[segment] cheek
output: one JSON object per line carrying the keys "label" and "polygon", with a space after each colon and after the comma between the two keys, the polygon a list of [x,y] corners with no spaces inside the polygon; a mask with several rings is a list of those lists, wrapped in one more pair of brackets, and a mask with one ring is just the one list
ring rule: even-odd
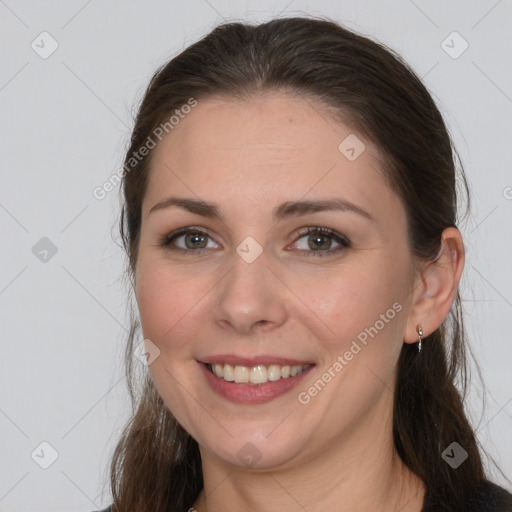
{"label": "cheek", "polygon": [[318,334],[320,328],[328,335],[317,338],[324,351],[317,379],[329,382],[325,387],[326,391],[317,392],[324,387],[315,383],[309,388],[301,389],[303,396],[310,397],[313,410],[321,411],[330,410],[325,418],[332,419],[331,427],[339,423],[339,411],[352,411],[357,414],[376,403],[381,394],[392,388],[392,380],[397,361],[403,344],[402,335],[406,315],[402,297],[405,279],[399,266],[380,266],[376,264],[369,266],[352,265],[345,270],[340,270],[320,281],[321,286],[304,286],[301,291],[308,298],[304,300],[315,314],[308,327]]}
{"label": "cheek", "polygon": [[360,265],[347,265],[345,269],[341,267],[321,277],[317,276],[313,281],[305,280],[296,289],[297,295],[313,314],[306,315],[311,317],[311,327],[318,335],[321,331],[326,336],[321,336],[322,341],[331,354],[346,351],[353,340],[358,338],[364,342],[365,338],[372,339],[377,335],[372,327],[376,327],[380,337],[384,336],[394,338],[401,328],[402,320],[399,310],[403,309],[400,300],[402,293],[403,280],[396,270],[396,265],[386,269],[376,264],[368,265]]}
{"label": "cheek", "polygon": [[[148,259],[139,261],[136,277],[136,296],[141,320],[141,324],[144,337],[152,340],[164,351],[175,350],[190,341],[190,324],[202,297],[207,296],[208,286],[204,279],[180,276],[180,270],[167,268],[160,262]],[[188,341],[185,331],[188,324]]]}

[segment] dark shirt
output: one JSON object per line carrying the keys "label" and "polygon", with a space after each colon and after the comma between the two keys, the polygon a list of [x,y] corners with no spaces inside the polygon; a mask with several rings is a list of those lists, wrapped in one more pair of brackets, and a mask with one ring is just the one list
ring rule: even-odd
{"label": "dark shirt", "polygon": [[[489,481],[484,481],[470,499],[467,509],[463,511],[452,511],[455,512],[512,512],[512,494],[503,488]],[[436,504],[425,501],[421,512],[436,512]],[[111,506],[110,506],[99,512],[111,512]]]}
{"label": "dark shirt", "polygon": [[[512,494],[503,488],[489,481],[483,481],[474,494],[469,498],[467,507],[462,511],[456,512],[512,512]],[[426,499],[421,512],[436,512],[438,509],[434,503],[430,502]]]}

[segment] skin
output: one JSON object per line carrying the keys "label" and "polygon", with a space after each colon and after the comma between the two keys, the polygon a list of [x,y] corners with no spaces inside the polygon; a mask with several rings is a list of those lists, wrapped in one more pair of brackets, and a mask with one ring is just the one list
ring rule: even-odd
{"label": "skin", "polygon": [[[198,511],[326,511],[421,511],[425,491],[423,483],[405,467],[395,452],[392,437],[392,412],[397,360],[403,343],[417,343],[416,326],[421,323],[425,338],[445,319],[453,302],[464,263],[464,246],[459,232],[454,228],[445,229],[440,258],[434,263],[414,261],[406,235],[406,214],[400,199],[384,182],[377,147],[357,133],[367,148],[352,162],[339,151],[338,146],[352,131],[347,125],[334,121],[317,101],[280,93],[265,93],[243,101],[226,98],[203,99],[153,150],[150,178],[144,200],[138,258],[135,272],[136,292],[144,337],[159,347],[160,354],[148,368],[159,392],[176,418],[200,445],[205,486],[194,507]],[[251,356],[265,354],[310,361],[316,366],[298,387],[266,404],[235,404],[217,395],[208,386],[196,360],[225,353]],[[306,404],[299,403],[298,392],[308,390],[366,328],[372,326],[397,302],[403,307],[321,391]],[[351,211],[323,211],[273,221],[272,210],[284,201],[344,198],[370,213],[373,221]],[[318,236],[301,234],[302,227],[327,227],[349,239],[350,246],[336,253],[314,258],[310,244]],[[174,206],[149,212],[153,206],[171,196],[200,199],[218,204],[223,220],[205,217]],[[159,243],[164,237],[185,226],[208,232],[206,249],[199,253],[183,236],[173,240],[175,246],[190,250],[185,255]],[[235,250],[250,235],[264,250],[256,260],[248,264]],[[250,442],[261,456],[255,465],[245,466],[236,453]],[[338,247],[336,240],[327,236],[323,251]]]}

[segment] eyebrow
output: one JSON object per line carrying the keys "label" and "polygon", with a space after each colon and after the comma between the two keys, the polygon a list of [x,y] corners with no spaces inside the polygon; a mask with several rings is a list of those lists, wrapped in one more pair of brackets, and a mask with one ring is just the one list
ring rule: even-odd
{"label": "eyebrow", "polygon": [[[357,205],[344,199],[337,198],[328,200],[315,200],[291,201],[283,203],[273,210],[273,217],[275,221],[279,221],[289,217],[305,215],[311,213],[327,211],[346,211],[355,213],[373,222],[376,222],[374,217],[369,213]],[[148,215],[155,211],[163,210],[175,206],[182,208],[192,213],[209,218],[215,218],[224,221],[216,204],[197,199],[187,198],[170,197],[154,205],[150,210]]]}

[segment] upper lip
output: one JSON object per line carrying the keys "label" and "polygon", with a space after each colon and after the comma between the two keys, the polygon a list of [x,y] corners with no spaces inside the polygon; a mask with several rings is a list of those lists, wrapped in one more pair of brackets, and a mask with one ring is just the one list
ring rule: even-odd
{"label": "upper lip", "polygon": [[268,355],[264,355],[248,357],[239,356],[232,354],[220,354],[218,355],[214,355],[203,358],[200,362],[207,364],[229,364],[233,366],[241,366],[252,367],[261,364],[267,366],[274,364],[282,366],[304,366],[314,364],[310,361],[303,361],[287,358]]}

